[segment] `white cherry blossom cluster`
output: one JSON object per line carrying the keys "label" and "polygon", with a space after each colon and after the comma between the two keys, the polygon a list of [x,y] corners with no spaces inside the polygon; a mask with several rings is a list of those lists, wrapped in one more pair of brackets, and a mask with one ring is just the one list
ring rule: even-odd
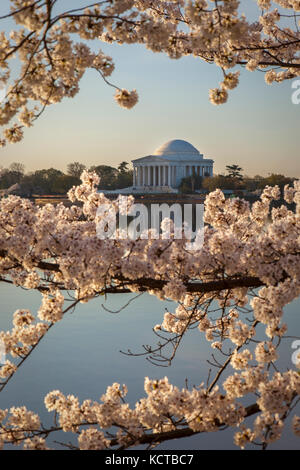
{"label": "white cherry blossom cluster", "polygon": [[120,106],[129,109],[133,107],[134,107],[138,100],[138,96],[136,90],[129,92],[128,91],[123,89],[116,92],[115,97],[115,99]]}
{"label": "white cherry blossom cluster", "polygon": [[[33,346],[35,346],[46,333],[49,328],[49,324],[42,322],[38,322],[29,310],[24,309],[15,311],[13,318],[13,330],[5,332],[1,331],[0,334],[0,340],[4,346],[6,355],[11,355],[12,358],[21,360],[27,356],[31,350]],[[9,378],[16,372],[17,368],[16,364],[7,359],[5,363],[0,368],[0,378],[6,380]],[[0,383],[0,391],[1,389],[1,381]]]}
{"label": "white cherry blossom cluster", "polygon": [[[133,409],[125,402],[127,388],[116,383],[109,387],[100,402],[87,400],[82,403],[73,395],[66,396],[57,390],[49,393],[45,398],[45,404],[48,411],[55,411],[59,421],[54,428],[43,428],[37,415],[23,407],[0,410],[0,439],[2,443],[18,443],[23,440],[25,448],[38,449],[48,449],[44,437],[58,430],[76,432],[78,436],[78,448],[84,450],[100,450],[119,445],[127,447],[148,438],[151,431],[157,440],[161,434],[188,426],[194,433],[217,431],[220,426],[229,426],[242,429],[235,434],[235,443],[243,448],[253,441],[261,441],[263,446],[279,439],[284,427],[284,417],[300,390],[300,378],[296,371],[277,373],[271,378],[260,369],[233,375],[225,381],[224,385],[227,395],[221,394],[216,386],[213,391],[208,392],[203,385],[191,390],[179,388],[170,384],[167,377],[159,380],[151,380],[145,377],[145,387],[146,397],[138,401]],[[261,412],[254,420],[253,429],[247,428],[242,424],[245,418],[258,411],[252,407],[246,407],[235,401],[236,397],[241,397],[252,391],[258,391],[257,408]],[[293,422],[295,433],[299,433],[299,418],[295,415]]]}
{"label": "white cherry blossom cluster", "polygon": [[[7,95],[0,107],[0,124],[6,127],[0,140],[0,145],[4,146],[8,142],[19,142],[23,137],[23,127],[30,127],[47,106],[60,102],[67,97],[74,97],[79,91],[80,81],[87,69],[96,70],[108,84],[116,88],[115,100],[122,107],[130,109],[138,102],[137,90],[129,91],[111,84],[107,79],[114,70],[113,59],[97,47],[97,43],[140,44],[154,52],[162,52],[175,59],[190,55],[221,68],[224,78],[218,88],[212,88],[209,93],[210,101],[217,106],[228,101],[228,91],[235,88],[239,81],[239,70],[230,71],[234,68],[244,67],[249,71],[259,70],[264,72],[266,83],[280,82],[300,75],[299,52],[300,35],[297,24],[298,20],[299,2],[287,0],[257,0],[257,16],[251,19],[242,14],[237,0],[138,0],[106,0],[71,10],[66,9],[64,2],[49,0],[45,2],[24,2],[17,0],[9,0],[10,10],[1,19],[10,18],[16,26],[9,32],[4,30],[0,32],[1,47],[0,56],[0,83],[7,87]],[[16,58],[20,61],[20,71],[16,75],[11,61]]]}
{"label": "white cherry blossom cluster", "polygon": [[[189,428],[192,432],[215,431],[225,425],[238,427],[234,442],[243,447],[248,443],[260,441],[263,447],[280,438],[286,417],[300,392],[300,377],[297,371],[273,373],[270,367],[278,359],[278,343],[288,330],[282,319],[284,306],[300,295],[300,184],[297,180],[292,188],[286,187],[284,193],[287,202],[293,204],[293,211],[285,206],[270,210],[270,203],[279,197],[279,189],[267,187],[258,202],[252,206],[240,199],[226,199],[220,189],[209,194],[205,202],[205,233],[203,246],[190,252],[185,247],[185,240],[174,239],[170,229],[170,239],[100,239],[97,235],[97,225],[102,219],[97,210],[102,203],[117,211],[119,200],[110,201],[97,192],[98,176],[84,171],[81,185],[70,190],[69,198],[78,204],[66,207],[62,204],[39,207],[26,200],[12,195],[0,201],[0,280],[40,292],[43,300],[36,316],[27,310],[19,310],[13,315],[13,330],[0,334],[9,358],[0,370],[3,388],[54,323],[61,320],[64,314],[80,302],[86,302],[102,294],[118,292],[149,292],[162,299],[170,299],[179,303],[174,312],[166,312],[161,323],[154,328],[161,341],[160,354],[165,344],[177,349],[181,340],[190,329],[198,328],[200,337],[209,341],[214,353],[226,359],[217,363],[219,372],[206,387],[180,390],[169,383],[167,378],[160,380],[145,379],[145,396],[132,409],[125,402],[127,389],[114,383],[101,398],[101,403],[86,400],[81,406],[75,395],[64,396],[60,391],[51,392],[45,399],[46,408],[57,413],[59,431],[79,433],[78,447],[84,449],[102,449],[113,446],[132,446],[139,442],[164,439],[167,433]],[[24,443],[25,448],[48,449],[47,432],[33,420],[37,428],[25,431],[25,425],[32,415],[25,410],[12,409],[0,430],[0,442]],[[69,291],[75,291],[69,308],[64,306],[64,295]],[[257,414],[252,430],[243,423],[251,414]],[[241,397],[254,402],[249,408],[239,403]],[[259,323],[264,325],[266,335],[255,333]],[[233,370],[221,383],[221,376],[230,366]],[[127,213],[126,203],[122,200],[121,211]],[[298,433],[298,420],[294,417],[294,430]],[[111,428],[117,430],[111,438]]]}
{"label": "white cherry blossom cluster", "polygon": [[63,315],[63,311],[64,297],[58,290],[50,297],[47,295],[43,295],[42,305],[38,312],[38,316],[41,320],[46,321],[51,323],[55,323],[61,319]]}

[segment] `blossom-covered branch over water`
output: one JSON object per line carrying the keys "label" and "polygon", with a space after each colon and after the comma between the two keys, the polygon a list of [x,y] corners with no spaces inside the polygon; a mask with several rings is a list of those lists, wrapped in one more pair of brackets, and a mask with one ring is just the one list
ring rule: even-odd
{"label": "blossom-covered branch over water", "polygon": [[[291,417],[295,434],[300,435],[299,399],[300,377],[298,368],[278,368],[279,346],[289,332],[282,320],[284,307],[300,295],[300,182],[285,187],[284,194],[287,205],[270,209],[272,200],[281,198],[279,187],[266,187],[260,199],[252,205],[241,199],[226,199],[220,189],[210,193],[205,200],[205,229],[203,246],[188,251],[185,239],[177,239],[171,229],[169,239],[142,238],[134,240],[120,236],[115,239],[99,239],[96,229],[101,219],[97,211],[100,205],[119,207],[119,201],[110,201],[97,192],[98,175],[83,171],[82,184],[69,190],[70,208],[62,204],[39,207],[28,200],[13,196],[0,200],[0,282],[41,293],[41,303],[37,313],[22,308],[13,313],[12,330],[0,333],[0,340],[5,348],[6,358],[0,369],[0,392],[10,385],[11,377],[22,372],[22,366],[31,354],[38,354],[38,346],[51,328],[78,305],[107,294],[148,292],[162,299],[171,299],[177,303],[176,310],[165,312],[160,323],[152,326],[159,342],[156,347],[147,347],[145,353],[151,362],[170,364],[183,340],[191,329],[197,328],[200,340],[208,341],[213,351],[219,353],[221,360],[212,354],[212,372],[197,386],[180,389],[170,383],[167,377],[159,380],[144,378],[145,394],[132,408],[126,403],[127,387],[113,383],[99,401],[86,400],[81,404],[75,395],[64,395],[58,390],[49,391],[44,401],[48,411],[54,414],[53,427],[44,426],[37,414],[23,406],[0,411],[0,447],[6,444],[23,445],[25,449],[44,449],[53,447],[53,433],[74,432],[74,439],[69,448],[89,449],[126,448],[142,444],[152,446],[168,440],[232,427],[234,443],[242,448],[250,443],[264,448],[281,437],[287,418]],[[243,4],[236,0],[159,0],[107,0],[67,10],[64,2],[52,0],[10,0],[10,9],[0,20],[13,25],[12,32],[0,32],[0,86],[7,91],[0,104],[1,146],[22,140],[24,127],[31,127],[46,107],[78,94],[80,81],[87,69],[93,69],[109,85],[115,88],[115,101],[128,110],[138,102],[138,92],[125,90],[109,81],[114,68],[113,59],[97,48],[97,43],[142,44],[154,52],[163,52],[175,60],[189,55],[219,67],[223,79],[217,88],[214,83],[208,94],[212,103],[218,105],[227,102],[229,91],[238,86],[240,69],[263,71],[267,83],[280,82],[300,75],[299,51],[300,33],[298,28],[300,5],[298,0],[257,0],[257,17],[252,21],[241,12]],[[19,70],[12,65],[15,57],[20,65]]]}
{"label": "blossom-covered branch over water", "polygon": [[[286,202],[294,205],[295,210],[289,210],[286,205],[270,210],[271,201],[280,197],[279,187],[266,187],[260,199],[251,206],[242,199],[226,199],[219,189],[206,197],[204,245],[197,250],[187,251],[184,240],[175,239],[170,232],[170,239],[98,239],[97,234],[97,209],[100,204],[116,205],[118,201],[110,201],[97,192],[98,176],[85,171],[82,175],[82,184],[69,190],[69,199],[81,202],[81,206],[47,205],[38,208],[28,200],[13,196],[0,200],[0,281],[39,291],[43,297],[37,315],[27,310],[19,310],[14,313],[12,330],[0,333],[0,338],[6,346],[7,362],[0,368],[1,390],[5,388],[15,373],[22,373],[22,365],[29,355],[38,352],[37,346],[53,325],[78,304],[108,293],[149,292],[161,299],[173,299],[178,305],[175,311],[165,312],[161,324],[153,325],[161,346],[147,350],[151,360],[172,360],[182,340],[192,328],[198,328],[200,339],[207,341],[222,354],[223,360],[216,363],[208,380],[197,387],[180,389],[170,384],[168,378],[157,380],[145,379],[145,395],[131,408],[126,402],[127,388],[116,383],[109,387],[99,402],[87,400],[80,404],[75,395],[66,396],[55,389],[45,397],[46,408],[57,416],[52,427],[44,427],[35,413],[22,406],[0,411],[0,443],[23,444],[27,448],[39,449],[51,447],[51,434],[58,431],[79,433],[78,440],[70,447],[84,449],[125,448],[141,444],[153,445],[167,440],[233,427],[234,443],[242,447],[252,442],[264,447],[280,438],[287,418],[292,415],[294,432],[300,436],[300,420],[295,407],[300,395],[300,376],[297,368],[280,371],[277,366],[278,348],[287,331],[287,325],[282,322],[283,308],[300,295],[300,184],[297,180],[292,187],[286,186],[284,193]],[[164,356],[164,345],[172,346],[173,351],[169,357]],[[64,299],[70,292],[74,294],[65,307]],[[247,421],[249,416],[256,416],[251,426]]]}
{"label": "blossom-covered branch over water", "polygon": [[[300,75],[299,49],[300,33],[298,27],[300,7],[299,0],[257,0],[257,15],[253,21],[242,12],[247,3],[236,0],[105,0],[89,4],[80,8],[66,9],[65,2],[54,0],[10,0],[10,10],[0,18],[4,24],[8,20],[13,21],[15,25],[10,34],[3,30],[0,34],[0,83],[8,89],[0,107],[0,125],[6,126],[0,139],[1,147],[8,142],[19,142],[23,137],[23,128],[32,126],[47,106],[60,102],[66,97],[74,97],[79,91],[79,83],[87,69],[97,70],[106,83],[116,88],[115,101],[124,108],[132,108],[138,101],[137,90],[128,91],[107,81],[114,69],[113,59],[101,50],[92,51],[89,42],[93,41],[93,49],[96,43],[142,44],[153,52],[162,52],[175,59],[191,55],[210,64],[214,64],[222,70],[223,79],[216,88],[214,84],[208,95],[212,103],[217,105],[227,102],[228,92],[238,85],[240,72],[238,68],[245,67],[248,71],[263,70],[267,83],[280,82]],[[16,79],[12,77],[12,61],[16,56],[22,65]]]}

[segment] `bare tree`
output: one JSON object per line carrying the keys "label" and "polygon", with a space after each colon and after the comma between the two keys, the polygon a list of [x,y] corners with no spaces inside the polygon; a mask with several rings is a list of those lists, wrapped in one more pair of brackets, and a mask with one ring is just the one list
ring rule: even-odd
{"label": "bare tree", "polygon": [[9,169],[10,171],[15,172],[22,174],[26,173],[25,172],[25,165],[21,163],[15,162],[14,162],[10,165]]}
{"label": "bare tree", "polygon": [[86,168],[87,167],[83,164],[78,162],[74,162],[67,165],[67,173],[71,176],[75,176],[73,177],[79,178],[82,173]]}

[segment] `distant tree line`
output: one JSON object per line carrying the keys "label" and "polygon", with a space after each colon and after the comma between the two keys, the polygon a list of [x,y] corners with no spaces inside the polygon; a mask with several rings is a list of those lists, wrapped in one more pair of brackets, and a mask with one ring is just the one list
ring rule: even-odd
{"label": "distant tree line", "polygon": [[[23,164],[19,163],[13,163],[7,168],[0,170],[0,190],[6,190],[18,184],[18,192],[22,195],[30,197],[34,194],[43,195],[65,195],[72,186],[80,184],[80,174],[86,169],[96,172],[100,177],[100,182],[99,189],[108,190],[119,189],[132,186],[133,178],[133,172],[126,161],[122,161],[117,168],[107,165],[95,165],[88,168],[83,163],[75,162],[68,164],[66,173],[60,170],[53,168],[43,169],[25,173],[25,168]],[[287,177],[283,175],[273,173],[265,177],[258,175],[251,177],[242,175],[243,169],[236,164],[226,165],[226,173],[212,176],[208,176],[202,177],[195,174],[182,179],[179,191],[183,193],[192,193],[201,189],[206,190],[209,192],[216,189],[240,191],[245,190],[249,192],[258,192],[268,185],[273,186],[277,185],[282,189],[287,184],[292,184],[296,178]]]}
{"label": "distant tree line", "polygon": [[191,193],[197,190],[201,189],[209,191],[213,191],[218,188],[223,190],[246,191],[250,192],[261,191],[266,186],[274,186],[278,185],[281,189],[287,184],[292,184],[297,178],[288,177],[280,174],[273,173],[265,177],[258,175],[251,177],[242,175],[243,169],[239,166],[235,164],[226,166],[226,173],[212,176],[203,177],[196,175],[192,175],[183,179],[179,189],[183,193]]}
{"label": "distant tree line", "polygon": [[30,197],[34,194],[43,195],[65,195],[72,186],[80,184],[80,176],[84,169],[88,169],[97,173],[100,177],[100,182],[99,189],[114,189],[132,186],[132,181],[133,177],[132,170],[128,169],[129,164],[124,161],[116,168],[106,165],[98,165],[87,168],[84,164],[78,162],[74,162],[67,165],[67,169],[66,173],[60,170],[53,168],[43,169],[25,173],[25,168],[23,164],[19,163],[12,163],[9,168],[5,168],[0,171],[0,190],[6,190],[17,185],[19,194]]}

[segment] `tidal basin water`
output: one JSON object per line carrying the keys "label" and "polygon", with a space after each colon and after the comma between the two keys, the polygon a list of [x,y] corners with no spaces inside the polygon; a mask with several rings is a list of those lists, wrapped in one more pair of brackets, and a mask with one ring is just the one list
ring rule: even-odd
{"label": "tidal basin water", "polygon": [[[106,388],[114,382],[127,385],[129,390],[127,398],[131,406],[144,395],[143,385],[145,376],[156,379],[168,376],[171,383],[184,388],[187,378],[189,386],[206,383],[211,349],[202,334],[196,329],[186,335],[174,360],[170,367],[158,367],[148,362],[145,357],[129,357],[119,352],[130,350],[135,354],[143,351],[142,345],[156,345],[157,339],[152,330],[156,323],[161,323],[165,309],[173,311],[175,304],[167,301],[159,301],[156,297],[143,293],[119,313],[109,313],[102,307],[103,303],[107,309],[118,310],[137,294],[108,295],[107,301],[102,296],[86,304],[82,304],[72,313],[66,314],[64,318],[52,328],[33,353],[16,373],[5,389],[0,393],[0,409],[23,405],[39,414],[44,424],[52,425],[52,415],[46,411],[43,401],[44,396],[51,390],[58,389],[64,393],[77,395],[81,401],[88,398],[99,400]],[[37,293],[6,285],[0,285],[0,330],[12,329],[12,315],[15,310],[21,308],[29,308],[35,315],[40,305],[41,296]],[[221,432],[201,434],[188,438],[166,442],[160,445],[157,449],[237,449],[233,442],[232,428]],[[300,336],[300,298],[285,307],[284,321],[289,324],[288,335]],[[280,441],[271,445],[269,449],[300,449],[300,439],[287,429]],[[291,346],[294,340],[290,338],[282,341],[279,365],[285,368],[294,368],[290,357],[294,351]],[[73,436],[63,433],[54,438],[63,441],[70,441]]]}

